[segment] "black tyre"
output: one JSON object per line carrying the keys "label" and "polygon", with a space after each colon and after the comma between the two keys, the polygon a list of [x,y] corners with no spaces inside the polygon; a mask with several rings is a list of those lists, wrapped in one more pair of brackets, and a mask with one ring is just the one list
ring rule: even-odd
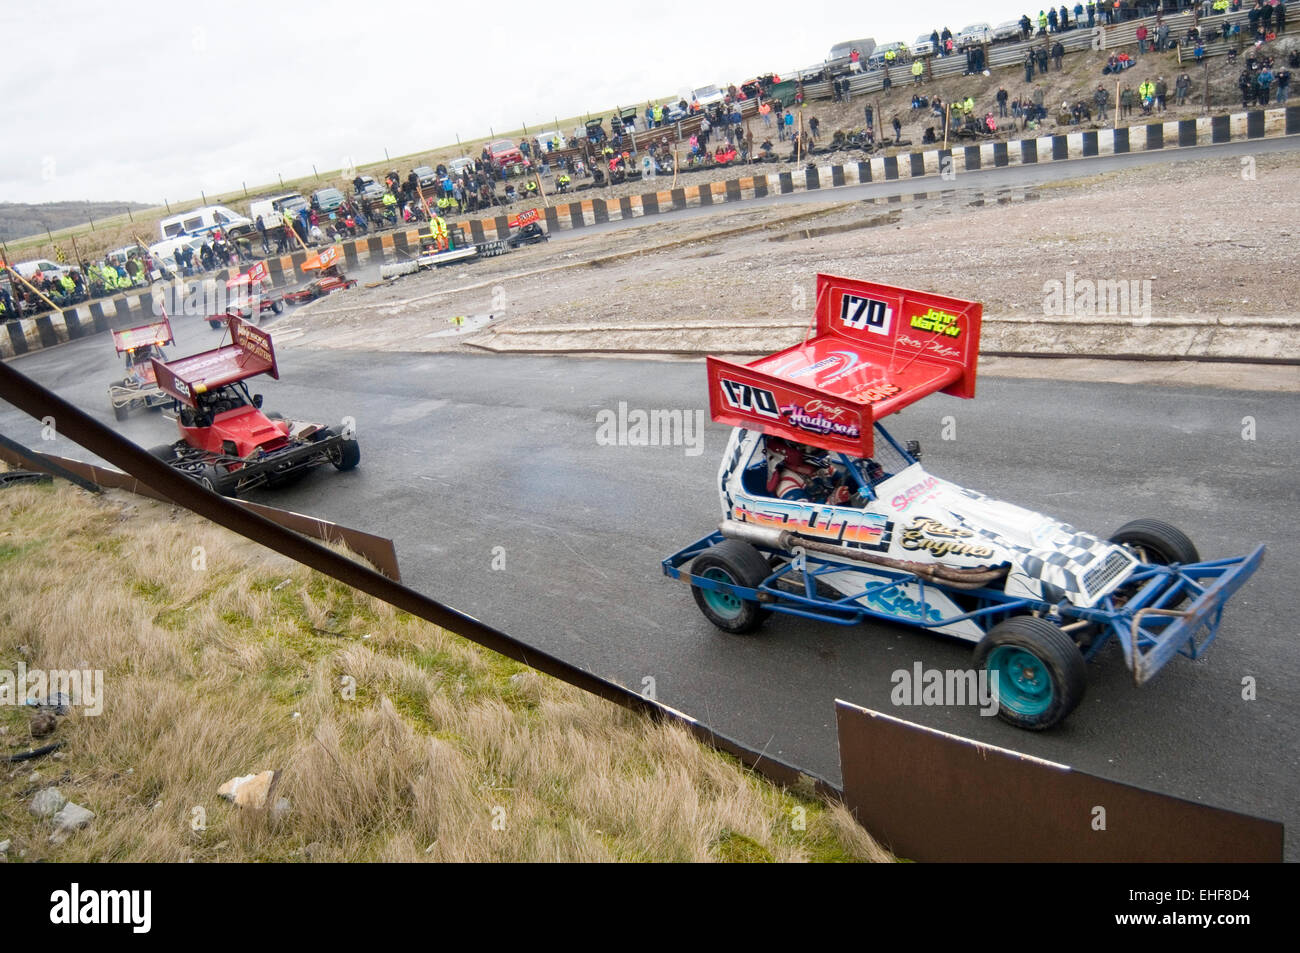
{"label": "black tyre", "polygon": [[209,319],[208,321],[210,328],[215,329],[220,329],[224,326],[224,322],[220,320],[214,319]]}
{"label": "black tyre", "polygon": [[226,472],[211,464],[203,466],[197,476],[197,481],[205,488],[215,493],[234,496]]}
{"label": "black tyre", "polygon": [[[759,551],[750,544],[736,540],[724,540],[696,558],[690,566],[690,574],[719,582],[749,588],[757,588],[771,573],[767,563]],[[730,592],[692,586],[692,594],[702,613],[717,627],[732,634],[747,634],[756,630],[772,612],[755,602],[742,599]]]}
{"label": "black tyre", "polygon": [[991,686],[996,673],[1000,718],[1015,726],[1029,730],[1044,730],[1060,722],[1077,706],[1083,696],[1086,683],[1085,661],[1074,643],[1055,623],[1032,616],[1018,616],[1001,623],[988,632],[974,649],[974,662],[988,673]]}
{"label": "black tyre", "polygon": [[1201,562],[1197,549],[1188,536],[1170,524],[1156,519],[1138,519],[1125,524],[1111,536],[1110,542],[1128,547],[1145,563],[1165,565]]}
{"label": "black tyre", "polygon": [[120,421],[126,420],[129,415],[131,405],[127,402],[122,404],[114,404],[113,409],[115,420]]}
{"label": "black tyre", "polygon": [[272,310],[275,314],[279,314],[283,312],[284,308],[284,304],[282,300],[278,300],[272,303]]}
{"label": "black tyre", "polygon": [[158,445],[151,448],[147,451],[150,455],[163,462],[170,464],[176,459],[176,453],[174,444],[168,444],[164,445]]}
{"label": "black tyre", "polygon": [[340,471],[353,469],[359,464],[360,456],[359,444],[356,440],[342,439],[333,445],[329,451],[330,462]]}

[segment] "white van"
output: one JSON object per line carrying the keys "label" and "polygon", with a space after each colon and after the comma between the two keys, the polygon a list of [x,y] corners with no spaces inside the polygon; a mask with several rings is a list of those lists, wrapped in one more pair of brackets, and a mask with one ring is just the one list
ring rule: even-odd
{"label": "white van", "polygon": [[231,237],[240,237],[255,231],[253,221],[235,211],[223,206],[213,205],[199,208],[189,212],[164,218],[160,222],[160,237],[164,239],[173,238],[183,235],[205,235],[217,229],[221,229]]}

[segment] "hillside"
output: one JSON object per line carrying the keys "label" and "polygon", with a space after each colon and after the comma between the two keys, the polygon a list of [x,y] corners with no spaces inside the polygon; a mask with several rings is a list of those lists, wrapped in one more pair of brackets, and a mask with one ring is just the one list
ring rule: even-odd
{"label": "hillside", "polygon": [[33,235],[42,235],[47,228],[52,232],[74,226],[90,227],[88,223],[150,208],[144,204],[129,202],[94,202],[62,201],[38,204],[0,202],[0,240],[8,241]]}

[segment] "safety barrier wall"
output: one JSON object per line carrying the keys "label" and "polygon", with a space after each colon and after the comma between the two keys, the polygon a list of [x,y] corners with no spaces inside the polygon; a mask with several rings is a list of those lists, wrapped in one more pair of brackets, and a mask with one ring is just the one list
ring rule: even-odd
{"label": "safety barrier wall", "polygon": [[[983,142],[880,156],[839,164],[811,164],[795,172],[755,173],[724,181],[665,188],[617,198],[590,197],[543,208],[548,230],[566,230],[663,214],[694,207],[735,203],[767,196],[923,178],[988,169],[1287,136],[1300,134],[1300,105],[1191,119],[1159,120],[1114,128],[1096,128],[1003,142]],[[154,314],[154,299],[164,292],[158,286],[48,314],[6,323],[0,333],[0,357],[9,358],[114,328],[142,323]],[[398,248],[418,249],[420,229],[374,235],[342,244],[345,267],[396,257]],[[275,288],[298,284],[307,278],[301,267],[306,257],[301,252],[268,260],[268,272]],[[509,215],[485,219],[462,219],[458,221],[475,243],[509,236]],[[203,278],[224,287],[227,271]]]}

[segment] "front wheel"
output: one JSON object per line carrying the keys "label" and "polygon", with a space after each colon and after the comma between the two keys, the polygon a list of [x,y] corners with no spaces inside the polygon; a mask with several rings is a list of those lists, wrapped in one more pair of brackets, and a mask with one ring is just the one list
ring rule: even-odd
{"label": "front wheel", "polygon": [[119,421],[123,421],[128,418],[130,410],[130,403],[114,404],[113,409],[115,420]]}
{"label": "front wheel", "polygon": [[[771,573],[767,563],[759,552],[750,544],[736,540],[724,540],[697,557],[691,565],[690,574],[726,585],[757,589]],[[770,614],[770,610],[725,589],[708,589],[692,585],[692,594],[701,611],[709,621],[722,630],[734,634],[747,634],[756,630]]]}
{"label": "front wheel", "polygon": [[205,465],[198,474],[198,481],[200,485],[212,492],[222,495],[233,496],[232,487],[228,482],[225,473],[219,468],[214,465]]}
{"label": "front wheel", "polygon": [[1185,533],[1168,523],[1153,519],[1138,519],[1125,524],[1111,536],[1110,542],[1128,547],[1143,563],[1163,565],[1194,563],[1200,562],[1200,556],[1195,546]]}
{"label": "front wheel", "polygon": [[987,672],[990,686],[995,689],[999,702],[999,717],[1017,727],[1035,731],[1049,728],[1061,721],[1077,706],[1083,695],[1086,682],[1085,662],[1074,642],[1054,623],[1032,616],[1017,616],[1002,622],[987,633],[974,649],[974,662]]}
{"label": "front wheel", "polygon": [[343,471],[353,469],[358,465],[360,458],[359,443],[354,440],[343,439],[331,447],[329,451],[329,459],[336,469]]}

